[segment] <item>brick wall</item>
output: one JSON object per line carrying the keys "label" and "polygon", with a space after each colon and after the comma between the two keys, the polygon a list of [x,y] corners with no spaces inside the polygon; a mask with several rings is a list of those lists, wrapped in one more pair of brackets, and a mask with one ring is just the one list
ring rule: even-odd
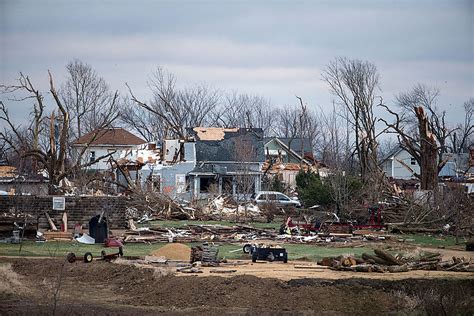
{"label": "brick wall", "polygon": [[[88,228],[88,224],[90,219],[105,210],[105,216],[107,217],[110,229],[124,228],[126,224],[125,215],[125,211],[127,207],[127,197],[94,197],[90,196],[84,197],[77,197],[65,197],[66,203],[65,210],[68,216],[68,228],[72,229],[76,223],[81,223],[83,227]],[[0,214],[12,210],[17,210],[21,212],[26,212],[34,216],[34,220],[40,229],[48,229],[49,225],[45,216],[44,211],[48,211],[50,217],[54,219],[57,227],[62,223],[62,217],[63,211],[52,210],[52,196],[0,196]]]}

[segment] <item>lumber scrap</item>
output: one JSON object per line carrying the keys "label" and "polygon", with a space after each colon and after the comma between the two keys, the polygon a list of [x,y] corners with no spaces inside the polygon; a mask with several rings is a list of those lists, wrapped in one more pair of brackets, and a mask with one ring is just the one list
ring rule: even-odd
{"label": "lumber scrap", "polygon": [[47,240],[72,240],[72,234],[69,232],[51,231],[47,231],[43,233],[44,238]]}
{"label": "lumber scrap", "polygon": [[68,231],[68,225],[67,214],[65,211],[62,216],[63,228],[64,226],[63,231],[66,232]]}
{"label": "lumber scrap", "polygon": [[56,226],[52,220],[50,216],[47,211],[44,211],[46,217],[51,229],[54,231],[57,231],[58,230]]}

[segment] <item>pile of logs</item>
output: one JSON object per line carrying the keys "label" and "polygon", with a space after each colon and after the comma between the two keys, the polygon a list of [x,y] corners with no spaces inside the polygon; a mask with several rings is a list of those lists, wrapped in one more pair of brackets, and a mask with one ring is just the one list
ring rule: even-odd
{"label": "pile of logs", "polygon": [[440,253],[426,253],[418,257],[414,258],[399,256],[394,256],[388,252],[380,249],[374,249],[374,255],[363,253],[361,258],[350,256],[326,257],[317,262],[319,265],[328,266],[331,270],[362,272],[378,272],[382,273],[387,272],[395,273],[400,272],[406,272],[412,270],[429,270],[444,271],[467,272],[474,272],[474,264],[468,259],[454,257],[450,260],[443,261]]}

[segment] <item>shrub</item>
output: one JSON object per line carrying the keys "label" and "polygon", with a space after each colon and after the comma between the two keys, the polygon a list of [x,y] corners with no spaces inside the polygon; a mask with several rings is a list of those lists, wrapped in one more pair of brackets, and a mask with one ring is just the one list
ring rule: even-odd
{"label": "shrub", "polygon": [[333,204],[333,200],[330,193],[330,187],[322,181],[319,175],[312,172],[307,171],[300,171],[296,177],[297,190],[299,197],[306,206],[321,205],[327,206]]}

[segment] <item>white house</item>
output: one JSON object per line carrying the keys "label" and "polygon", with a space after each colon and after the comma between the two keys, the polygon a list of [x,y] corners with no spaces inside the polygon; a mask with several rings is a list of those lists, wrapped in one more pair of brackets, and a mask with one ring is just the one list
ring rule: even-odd
{"label": "white house", "polygon": [[[82,163],[84,164],[111,153],[111,155],[115,160],[119,159],[122,151],[137,149],[139,145],[146,143],[147,142],[122,128],[112,128],[114,127],[101,130],[96,130],[82,136],[73,143],[73,154],[77,157],[84,148],[87,147],[82,157]],[[105,158],[100,160],[87,168],[91,170],[106,170],[110,168],[109,158]]]}
{"label": "white house", "polygon": [[399,147],[397,147],[382,159],[381,165],[383,170],[387,176],[395,179],[402,179],[406,180],[411,179],[415,179],[414,173],[420,174],[420,167],[416,160],[405,150]]}

